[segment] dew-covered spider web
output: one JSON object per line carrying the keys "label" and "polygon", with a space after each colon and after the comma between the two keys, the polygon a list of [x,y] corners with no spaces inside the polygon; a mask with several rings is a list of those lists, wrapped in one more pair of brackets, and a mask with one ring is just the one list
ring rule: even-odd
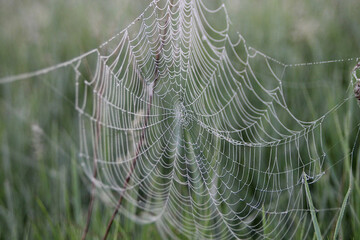
{"label": "dew-covered spider web", "polygon": [[[305,115],[294,115],[294,109],[289,108],[283,89],[290,72],[302,67],[343,62],[356,62],[357,58],[299,64],[287,64],[276,60],[248,46],[244,39],[231,24],[224,5],[212,8],[203,0],[154,0],[134,22],[99,47],[67,62],[40,71],[0,79],[1,83],[7,83],[49,73],[62,68],[73,69],[76,94],[74,102],[79,121],[79,161],[83,170],[99,191],[103,200],[115,206],[121,198],[120,213],[139,223],[156,223],[164,238],[217,239],[277,239],[298,236],[306,237],[312,229],[309,206],[306,197],[304,185],[305,178],[311,185],[323,177],[328,169],[323,127],[329,116],[354,99],[346,96],[312,119]],[[317,211],[329,211],[335,216],[340,208],[324,209],[320,207]]]}

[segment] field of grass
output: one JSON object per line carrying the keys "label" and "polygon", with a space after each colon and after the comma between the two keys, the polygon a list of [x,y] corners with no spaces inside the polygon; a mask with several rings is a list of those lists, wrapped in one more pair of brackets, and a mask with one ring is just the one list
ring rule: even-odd
{"label": "field of grass", "polygon": [[[0,85],[0,239],[80,239],[85,224],[91,185],[80,167],[78,160],[79,139],[77,135],[78,115],[74,108],[74,86],[70,68],[61,71],[23,81]],[[36,70],[68,60],[96,47],[130,23],[151,1],[115,0],[110,1],[80,0],[32,0],[14,1],[6,0],[0,2],[0,77]],[[358,11],[360,4],[358,0],[312,0],[297,1],[275,0],[260,1],[246,0],[222,0],[227,7],[232,23],[231,28],[241,33],[249,45],[286,64],[360,57],[360,15]],[[342,108],[332,114],[324,127],[324,146],[328,155],[325,167],[326,172],[320,181],[310,187],[312,199],[316,208],[327,209],[340,208],[348,190],[350,176],[353,176],[353,188],[343,217],[340,233],[341,239],[360,239],[360,148],[355,139],[360,123],[360,108],[354,99],[346,102]],[[293,68],[286,72],[283,83],[287,104],[294,115],[304,120],[316,119],[322,116],[333,106],[352,94],[351,81],[351,71],[357,63],[353,60],[335,63]],[[123,216],[119,216],[113,227],[109,239],[159,239],[160,235],[155,225],[138,225]],[[97,196],[95,203],[88,239],[98,239],[102,237],[114,209],[104,204]],[[331,239],[335,230],[336,218],[330,218],[327,211],[317,213],[320,230],[326,239]]]}

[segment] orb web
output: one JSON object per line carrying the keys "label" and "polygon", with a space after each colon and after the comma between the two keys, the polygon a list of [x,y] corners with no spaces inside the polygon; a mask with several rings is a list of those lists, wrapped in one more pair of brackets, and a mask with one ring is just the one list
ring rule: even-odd
{"label": "orb web", "polygon": [[[74,70],[76,94],[75,103],[79,118],[79,157],[83,170],[99,190],[99,197],[115,207],[120,198],[124,198],[119,211],[134,221],[141,223],[155,222],[164,238],[227,239],[257,238],[262,239],[293,238],[301,229],[310,229],[309,212],[303,182],[316,183],[323,175],[326,156],[323,144],[322,124],[329,114],[337,110],[348,98],[334,106],[320,117],[310,121],[301,120],[289,109],[283,89],[284,74],[293,68],[315,64],[326,64],[330,62],[295,64],[284,64],[248,46],[244,38],[230,27],[230,20],[224,5],[211,8],[203,0],[154,0],[134,22],[99,47],[67,62],[31,73],[0,79],[1,84],[44,74],[63,67],[70,67]],[[95,65],[89,68],[89,62]]]}

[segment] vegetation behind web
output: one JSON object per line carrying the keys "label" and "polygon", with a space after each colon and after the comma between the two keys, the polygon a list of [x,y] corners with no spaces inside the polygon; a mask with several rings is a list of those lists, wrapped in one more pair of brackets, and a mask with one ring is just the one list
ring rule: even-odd
{"label": "vegetation behind web", "polygon": [[[74,110],[74,82],[68,69],[49,78],[39,77],[31,81],[26,81],[0,86],[0,163],[0,239],[79,239],[85,225],[90,186],[77,161],[78,140],[74,132],[77,125],[77,114]],[[4,1],[0,3],[0,77],[34,70],[61,62],[79,55],[99,45],[110,36],[127,25],[147,6],[148,2],[114,1],[108,3],[81,0],[75,1]],[[313,62],[319,60],[341,59],[360,56],[359,2],[355,0],[340,1],[336,0],[302,1],[293,2],[282,0],[254,1],[246,0],[242,1],[230,0],[225,2],[232,22],[232,28],[243,35],[249,45],[285,63]],[[324,127],[324,150],[329,153],[325,174],[320,181],[310,187],[314,207],[323,209],[340,208],[348,189],[350,171],[354,173],[354,184],[342,222],[340,235],[343,239],[360,238],[360,189],[358,183],[360,179],[359,147],[355,145],[354,164],[350,165],[350,155],[360,119],[359,109],[354,101],[349,101],[345,107],[331,118]],[[288,106],[298,118],[306,120],[316,119],[324,114],[327,110],[353,91],[349,87],[350,73],[356,62],[354,61],[291,69],[284,76],[283,87]],[[121,215],[113,227],[110,238],[139,239],[160,239],[155,225],[138,226]],[[96,199],[88,239],[97,239],[102,236],[113,210]],[[336,217],[331,219],[326,211],[316,214],[321,231],[331,237],[335,231]],[[301,239],[301,231],[297,237]]]}

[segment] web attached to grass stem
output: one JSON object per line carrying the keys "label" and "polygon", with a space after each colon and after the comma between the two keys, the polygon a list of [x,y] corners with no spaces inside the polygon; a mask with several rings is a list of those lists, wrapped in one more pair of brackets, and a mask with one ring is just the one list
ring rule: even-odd
{"label": "web attached to grass stem", "polygon": [[[351,98],[345,99],[314,120],[304,121],[295,116],[288,106],[283,89],[283,74],[291,68],[356,60],[351,59],[299,64],[284,64],[248,46],[241,35],[232,33],[229,17],[223,4],[212,10],[201,0],[180,0],[173,3],[169,1],[153,1],[132,24],[96,49],[69,61],[37,72],[0,79],[1,84],[44,74],[63,67],[73,67],[76,78],[76,110],[79,114],[80,157],[83,169],[102,194],[103,200],[116,205],[120,197],[125,198],[119,210],[130,218],[140,223],[156,222],[164,237],[179,238],[183,236],[197,239],[222,238],[292,238],[302,227],[309,230],[310,222],[303,220],[310,217],[304,190],[304,177],[310,183],[316,183],[323,175],[326,156],[323,144],[323,121]],[[95,59],[96,67],[88,68],[89,59]],[[98,173],[93,177],[94,167]]]}

